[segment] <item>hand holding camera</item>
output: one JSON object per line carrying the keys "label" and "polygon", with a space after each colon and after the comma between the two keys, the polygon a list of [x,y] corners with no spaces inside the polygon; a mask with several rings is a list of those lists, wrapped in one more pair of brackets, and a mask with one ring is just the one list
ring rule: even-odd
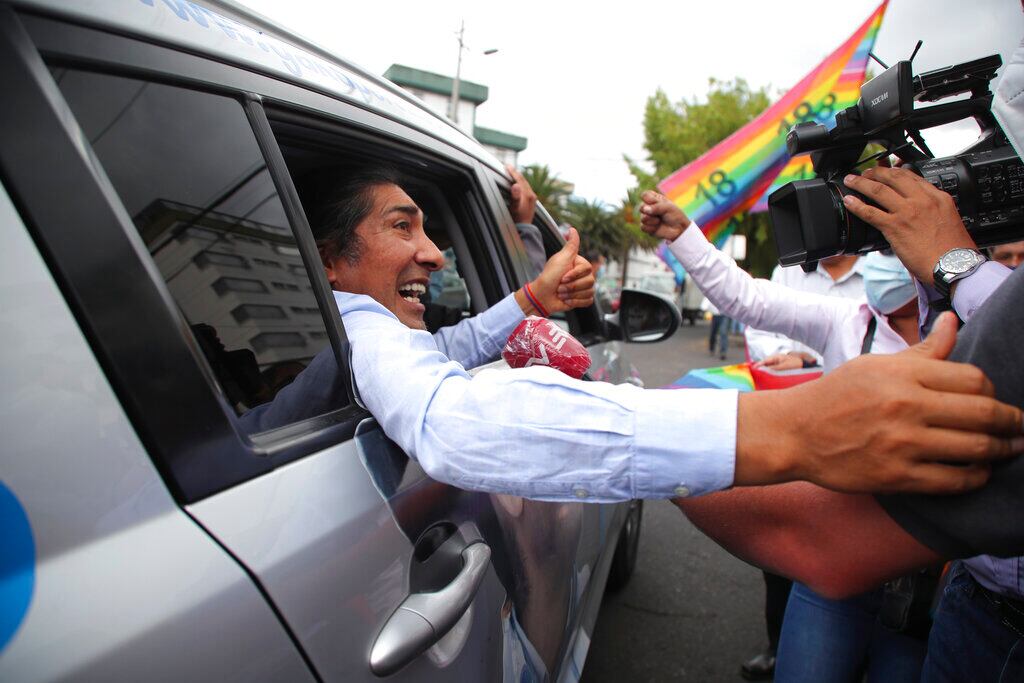
{"label": "hand holding camera", "polygon": [[843,196],[843,204],[852,214],[881,230],[896,254],[915,278],[924,284],[931,285],[934,267],[942,255],[955,248],[977,249],[975,243],[966,229],[951,195],[935,187],[921,176],[905,169],[877,167],[865,170],[861,176],[849,175],[843,180],[847,187],[869,199],[876,207],[851,194]]}
{"label": "hand holding camera", "polygon": [[[909,61],[901,61],[864,85],[857,105],[837,113],[833,129],[811,122],[798,123],[787,135],[787,150],[794,155],[810,152],[817,178],[788,183],[771,195],[769,205],[780,263],[813,270],[818,260],[841,254],[862,254],[892,246],[919,280],[929,284],[938,258],[953,248],[973,248],[1017,240],[1024,236],[1024,166],[991,112],[992,96],[988,85],[1002,62],[997,55],[914,75]],[[933,158],[920,130],[973,117],[982,130],[978,141],[954,157]],[[858,178],[856,169],[880,156],[865,153],[868,144],[882,145],[882,155],[894,154],[905,163],[902,170],[868,169]],[[963,94],[970,97],[915,109],[914,102],[935,102]]]}

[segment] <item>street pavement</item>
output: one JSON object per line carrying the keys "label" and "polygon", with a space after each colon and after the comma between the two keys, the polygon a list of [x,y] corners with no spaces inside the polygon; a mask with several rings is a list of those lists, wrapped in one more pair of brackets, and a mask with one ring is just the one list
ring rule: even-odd
{"label": "street pavement", "polygon": [[[637,568],[629,584],[619,594],[606,594],[580,681],[584,683],[636,683],[672,681],[738,681],[740,664],[766,645],[763,618],[764,587],[759,571],[733,557],[695,529],[675,507],[666,501],[649,501],[645,503]],[[691,369],[745,361],[742,338],[733,336],[725,362],[708,353],[709,322],[701,322],[695,327],[685,325],[670,339],[656,344],[632,345],[630,356],[650,389],[667,384]]]}

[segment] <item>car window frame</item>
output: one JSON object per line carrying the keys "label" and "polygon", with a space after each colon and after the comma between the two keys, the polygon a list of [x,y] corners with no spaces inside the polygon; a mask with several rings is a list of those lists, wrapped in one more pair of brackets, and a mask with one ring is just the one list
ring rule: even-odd
{"label": "car window frame", "polygon": [[[509,204],[511,196],[511,179],[488,168],[486,172],[492,183],[497,200],[495,209],[510,229],[504,231],[507,247],[517,257],[514,275],[517,288],[529,279],[529,260],[510,211]],[[565,319],[569,327],[569,331],[586,347],[609,341],[606,326],[594,303],[587,307],[572,309],[565,312]],[[549,258],[564,246],[565,240],[553,218],[543,206],[538,202],[534,216],[533,225],[539,229],[546,254]]]}
{"label": "car window frame", "polygon": [[[27,144],[0,143],[0,168],[32,236],[64,291],[70,307],[135,428],[176,500],[185,506],[351,438],[368,413],[353,402],[329,414],[249,437],[239,431],[234,412],[221,396],[162,279],[96,156],[80,138],[76,120],[48,70],[54,64],[167,84],[238,99],[266,162],[306,265],[315,252],[311,233],[264,109],[265,100],[336,117],[353,130],[362,129],[458,159],[484,188],[482,166],[477,160],[424,133],[353,104],[235,66],[135,38],[0,7],[0,40],[7,58],[0,72],[11,86],[9,96],[26,105],[0,115],[10,130],[32,130],[44,142],[35,148]],[[81,259],[68,238],[86,226],[100,251],[116,254],[133,284],[133,295],[111,316],[92,262]],[[176,420],[166,418],[166,398],[153,390],[145,362],[124,338],[122,322],[139,315],[146,319],[150,357],[159,357],[164,377],[172,377],[181,413]],[[323,272],[312,278],[321,310],[333,319],[327,328],[336,355],[347,360],[347,344],[337,307],[321,303],[330,295]],[[63,161],[42,180],[38,177],[38,156]],[[489,232],[495,222],[484,206],[474,206],[475,217]],[[490,297],[510,286],[500,267]],[[488,259],[501,260],[501,249],[489,239]],[[65,203],[49,200],[66,187]]]}

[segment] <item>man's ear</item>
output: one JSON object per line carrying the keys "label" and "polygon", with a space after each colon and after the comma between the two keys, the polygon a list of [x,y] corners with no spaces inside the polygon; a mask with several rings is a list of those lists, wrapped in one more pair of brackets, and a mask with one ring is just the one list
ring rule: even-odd
{"label": "man's ear", "polygon": [[329,255],[329,250],[323,245],[318,245],[318,252],[325,271],[325,275],[329,283],[333,289],[338,279],[338,274],[335,267],[336,259],[332,259]]}

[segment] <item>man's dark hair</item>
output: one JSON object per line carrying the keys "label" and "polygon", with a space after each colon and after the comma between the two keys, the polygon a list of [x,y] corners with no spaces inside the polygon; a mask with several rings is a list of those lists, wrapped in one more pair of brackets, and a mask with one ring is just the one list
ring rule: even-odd
{"label": "man's dark hair", "polygon": [[328,259],[344,258],[351,266],[357,263],[362,254],[362,243],[355,229],[367,216],[373,207],[372,188],[383,185],[403,185],[404,180],[397,170],[388,166],[374,166],[347,174],[342,182],[326,191],[326,200],[322,203],[312,226],[317,246]]}

